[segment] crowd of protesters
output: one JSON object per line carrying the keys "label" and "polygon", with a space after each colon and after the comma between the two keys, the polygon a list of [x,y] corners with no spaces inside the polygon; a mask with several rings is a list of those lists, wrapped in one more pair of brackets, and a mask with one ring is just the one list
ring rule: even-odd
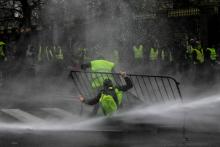
{"label": "crowd of protesters", "polygon": [[189,80],[196,81],[202,81],[199,79],[207,79],[203,77],[209,77],[209,81],[215,81],[215,71],[218,71],[219,49],[217,46],[212,46],[204,48],[201,41],[195,38],[189,40],[184,44],[177,44],[161,47],[159,41],[157,41],[150,47],[144,43],[134,44],[130,46],[122,46],[119,48],[107,49],[103,46],[97,45],[94,47],[86,47],[80,44],[75,47],[70,48],[60,45],[48,44],[40,45],[42,44],[33,45],[28,42],[24,42],[25,47],[18,46],[15,42],[8,42],[0,40],[0,76],[1,80],[17,77],[19,75],[25,77],[46,76],[57,76],[62,75],[63,71],[69,71],[74,67],[78,68],[81,63],[91,60],[98,55],[104,55],[107,59],[112,61],[121,68],[127,68],[126,70],[133,72],[140,72],[153,75],[172,75],[180,74],[184,78],[189,77]]}

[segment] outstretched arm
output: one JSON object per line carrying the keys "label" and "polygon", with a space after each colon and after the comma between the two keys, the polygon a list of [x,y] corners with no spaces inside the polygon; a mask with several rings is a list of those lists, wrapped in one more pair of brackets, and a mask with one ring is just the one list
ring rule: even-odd
{"label": "outstretched arm", "polygon": [[95,98],[87,100],[88,99],[84,99],[86,98],[81,95],[78,97],[80,97],[80,101],[86,104],[90,105],[94,105],[98,103],[101,96],[101,93],[99,93]]}
{"label": "outstretched arm", "polygon": [[125,72],[120,72],[121,75],[124,79],[126,84],[118,87],[118,89],[122,91],[126,91],[132,88],[133,86],[131,79],[128,77],[127,76]]}

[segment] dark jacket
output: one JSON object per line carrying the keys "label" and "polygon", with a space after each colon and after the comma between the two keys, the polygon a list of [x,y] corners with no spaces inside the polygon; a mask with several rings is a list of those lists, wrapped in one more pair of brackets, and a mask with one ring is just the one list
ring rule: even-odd
{"label": "dark jacket", "polygon": [[[132,88],[133,86],[131,79],[129,77],[125,77],[124,79],[126,83],[125,85],[119,86],[114,87],[114,90],[116,87],[119,91],[123,91],[124,92]],[[104,89],[100,91],[98,95],[94,98],[89,100],[87,100],[83,101],[87,104],[91,105],[95,105],[95,104],[99,103],[99,99],[100,99],[103,92],[106,93],[106,92],[110,92],[111,94],[111,91],[107,91]],[[113,97],[115,97],[114,94]]]}

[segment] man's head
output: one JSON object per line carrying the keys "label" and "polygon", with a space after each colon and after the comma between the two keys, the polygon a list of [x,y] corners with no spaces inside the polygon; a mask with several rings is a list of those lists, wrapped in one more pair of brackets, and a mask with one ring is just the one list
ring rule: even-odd
{"label": "man's head", "polygon": [[105,88],[113,87],[113,84],[111,80],[109,79],[105,79],[103,85],[104,85],[104,89]]}

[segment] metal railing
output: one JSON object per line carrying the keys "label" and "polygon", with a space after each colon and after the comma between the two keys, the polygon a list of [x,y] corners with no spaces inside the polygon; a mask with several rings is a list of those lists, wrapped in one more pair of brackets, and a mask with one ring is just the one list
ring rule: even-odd
{"label": "metal railing", "polygon": [[[145,103],[151,105],[151,104],[160,103],[165,103],[171,101],[182,101],[182,98],[179,86],[179,84],[174,78],[166,76],[157,76],[133,74],[127,74],[127,75],[131,80],[133,84],[133,88],[126,92],[125,93],[126,98],[124,98],[125,103],[129,105],[130,104],[137,102]],[[71,71],[71,75],[74,83],[74,86],[78,92],[78,94],[80,94],[87,98],[91,98],[95,97],[98,93],[100,89],[101,90],[104,79],[111,79],[114,81],[114,85],[119,85],[120,86],[125,84],[125,80],[121,77],[119,73],[113,73],[95,72],[75,71]],[[92,85],[92,81],[95,79],[94,78],[98,79],[98,85],[96,80],[97,87],[94,87],[94,82]]]}

